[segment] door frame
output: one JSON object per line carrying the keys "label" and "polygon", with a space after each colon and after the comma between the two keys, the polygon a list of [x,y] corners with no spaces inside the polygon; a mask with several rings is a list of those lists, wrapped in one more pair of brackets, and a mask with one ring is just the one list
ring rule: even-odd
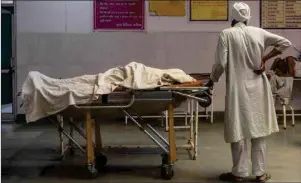
{"label": "door frame", "polygon": [[[16,55],[16,14],[15,16],[16,9],[15,2],[11,3],[13,4],[1,4],[1,8],[9,7],[13,9],[12,12],[10,12],[12,16],[11,18],[12,28],[12,50],[11,67],[13,72],[12,73],[12,113],[2,113],[1,111],[1,122],[11,122],[9,123],[16,121],[17,113],[17,75],[16,70],[17,72]],[[4,71],[4,73],[7,73],[7,71]],[[1,72],[2,74],[2,69]]]}

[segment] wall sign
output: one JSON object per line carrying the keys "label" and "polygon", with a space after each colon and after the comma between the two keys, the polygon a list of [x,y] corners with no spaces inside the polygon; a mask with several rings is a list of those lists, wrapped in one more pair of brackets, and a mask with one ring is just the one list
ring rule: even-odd
{"label": "wall sign", "polygon": [[184,17],[186,14],[186,0],[148,0],[149,2],[149,15],[152,16],[162,16],[179,17]]}
{"label": "wall sign", "polygon": [[228,0],[190,0],[190,21],[228,21]]}
{"label": "wall sign", "polygon": [[94,0],[94,30],[144,30],[145,16],[144,17],[145,9],[145,4],[144,0],[124,0],[120,1],[112,0]]}
{"label": "wall sign", "polygon": [[296,0],[292,1],[288,0],[287,1],[281,0],[261,0],[260,3],[260,19],[261,17],[260,23],[262,28],[269,29],[301,29],[301,0]]}

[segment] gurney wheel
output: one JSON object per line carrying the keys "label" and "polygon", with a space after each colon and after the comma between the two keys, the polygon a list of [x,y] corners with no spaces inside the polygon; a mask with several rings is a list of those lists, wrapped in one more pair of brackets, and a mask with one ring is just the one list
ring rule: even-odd
{"label": "gurney wheel", "polygon": [[98,172],[96,168],[95,169],[95,165],[87,165],[88,174],[88,178],[93,179],[97,178],[98,176]]}
{"label": "gurney wheel", "polygon": [[107,157],[104,155],[99,153],[99,155],[98,153],[95,157],[96,166],[97,170],[101,170],[106,166],[107,162]]}
{"label": "gurney wheel", "polygon": [[212,98],[206,94],[204,93],[200,93],[202,94],[197,94],[196,97],[200,98],[206,101],[200,101],[198,102],[201,107],[206,108],[210,106],[212,102]]}
{"label": "gurney wheel", "polygon": [[167,180],[170,180],[174,175],[173,165],[162,165],[161,170],[161,177]]}

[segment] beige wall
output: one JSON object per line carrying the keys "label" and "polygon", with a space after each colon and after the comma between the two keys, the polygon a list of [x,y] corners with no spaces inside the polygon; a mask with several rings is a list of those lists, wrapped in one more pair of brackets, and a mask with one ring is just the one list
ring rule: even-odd
{"label": "beige wall", "polygon": [[[162,17],[150,17],[146,14],[146,32],[93,32],[92,11],[92,1],[68,1],[64,2],[54,1],[17,1],[17,7],[17,82],[19,91],[23,82],[29,71],[35,70],[51,77],[70,77],[85,74],[93,74],[105,71],[105,70],[118,65],[124,65],[132,61],[140,62],[150,66],[164,68],[173,67],[180,68],[187,72],[197,72],[208,73],[211,71],[218,34],[223,29],[229,27],[230,22],[189,22],[187,17],[180,18]],[[220,111],[224,110],[225,81],[223,77],[215,88],[215,93],[214,104],[215,110]],[[299,48],[301,48],[301,30],[270,30],[273,32],[288,38]],[[259,26],[259,5],[258,1],[246,1],[252,7],[252,18],[251,25]],[[300,87],[295,92],[296,96],[293,103],[296,108],[301,109]],[[298,53],[291,48],[283,55],[292,55],[296,56]],[[18,109],[18,113],[23,113],[22,109]]]}

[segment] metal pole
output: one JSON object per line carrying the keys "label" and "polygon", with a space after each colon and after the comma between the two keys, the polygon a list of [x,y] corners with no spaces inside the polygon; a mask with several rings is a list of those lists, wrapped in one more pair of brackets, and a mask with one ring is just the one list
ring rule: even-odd
{"label": "metal pole", "polygon": [[[86,140],[86,134],[85,136],[84,132],[82,132],[82,131],[74,122],[70,122],[73,126],[76,131]],[[96,147],[96,145],[93,141],[93,146]]]}
{"label": "metal pole", "polygon": [[141,126],[139,122],[138,122],[125,110],[122,111],[127,115],[128,115],[129,118],[141,129],[142,129],[142,131],[156,143],[165,153],[169,154],[169,151],[159,142],[148,132]]}
{"label": "metal pole", "polygon": [[170,145],[169,144],[165,138],[154,129],[151,125],[147,124],[147,125],[150,129],[150,130],[156,134],[166,145]]}
{"label": "metal pole", "polygon": [[65,132],[65,130],[61,128],[61,126],[56,123],[52,120],[51,120],[61,131],[64,135],[74,143],[84,154],[85,152],[85,151],[72,137],[71,138],[69,134]]}

